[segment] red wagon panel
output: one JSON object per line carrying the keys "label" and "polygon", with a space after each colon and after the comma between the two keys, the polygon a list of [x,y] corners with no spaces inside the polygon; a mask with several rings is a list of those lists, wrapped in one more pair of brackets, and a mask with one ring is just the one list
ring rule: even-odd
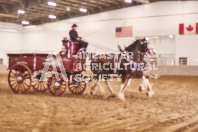
{"label": "red wagon panel", "polygon": [[13,65],[18,64],[24,64],[28,66],[31,70],[42,70],[44,67],[45,62],[44,64],[45,60],[46,61],[48,54],[42,54],[38,53],[40,54],[34,53],[14,53],[10,54],[7,54],[9,58],[9,70]]}
{"label": "red wagon panel", "polygon": [[[61,61],[59,57],[55,55],[51,52],[47,53],[9,53],[7,54],[9,58],[9,70],[13,65],[18,64],[23,64],[27,66],[28,66],[28,68],[34,71],[39,70],[43,70],[45,66],[45,64],[51,65],[50,67],[52,68],[49,69],[53,70],[52,67],[51,63],[53,64],[54,62],[57,64],[55,64],[57,71],[61,71],[61,70],[58,64],[62,64],[64,68],[64,70],[71,73],[74,72],[79,72],[84,70],[82,69],[80,69],[76,70],[76,65],[77,63],[81,63],[82,65],[85,63],[85,59],[75,59],[74,55],[75,56],[76,55],[80,48],[78,44],[75,44],[67,39],[68,38],[64,38],[62,42],[63,42],[63,45],[65,48],[66,49],[60,52]],[[48,57],[49,55],[49,59]]]}

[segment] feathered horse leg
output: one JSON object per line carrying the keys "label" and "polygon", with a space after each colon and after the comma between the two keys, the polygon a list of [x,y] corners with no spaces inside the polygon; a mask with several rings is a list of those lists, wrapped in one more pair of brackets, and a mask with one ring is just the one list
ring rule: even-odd
{"label": "feathered horse leg", "polygon": [[114,90],[112,89],[109,83],[109,79],[105,79],[105,81],[110,93],[111,93],[112,96],[116,95],[115,94]]}
{"label": "feathered horse leg", "polygon": [[104,90],[100,85],[99,80],[99,76],[97,76],[96,80],[93,80],[94,84],[95,82],[94,87],[93,85],[90,89],[90,94],[93,95],[94,95],[98,87],[99,87],[100,92],[101,92],[103,95],[105,91]]}
{"label": "feathered horse leg", "polygon": [[144,79],[146,79],[144,75],[142,77],[142,83],[140,85],[139,89],[140,93],[141,91],[145,91],[147,89],[146,80]]}
{"label": "feathered horse leg", "polygon": [[142,83],[139,89],[139,91],[143,91],[147,90],[149,91],[145,94],[149,97],[153,97],[151,96],[154,95],[154,91],[152,89],[152,85],[154,84],[150,84],[149,79],[144,76],[142,76]]}
{"label": "feathered horse leg", "polygon": [[119,99],[122,99],[120,100],[125,101],[124,91],[126,87],[130,84],[131,79],[129,79],[127,75],[126,75],[122,77],[122,80],[119,91],[117,95]]}

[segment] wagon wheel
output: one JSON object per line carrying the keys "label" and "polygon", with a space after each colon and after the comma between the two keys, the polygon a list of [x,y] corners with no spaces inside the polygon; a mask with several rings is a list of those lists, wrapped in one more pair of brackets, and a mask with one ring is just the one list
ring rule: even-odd
{"label": "wagon wheel", "polygon": [[73,81],[69,83],[68,86],[70,91],[74,94],[79,94],[83,93],[86,87],[86,82],[75,78],[72,80]]}
{"label": "wagon wheel", "polygon": [[13,91],[16,93],[20,94],[24,93],[29,90],[29,87],[30,89],[32,83],[31,76],[31,72],[30,70],[26,65],[22,64],[16,64],[12,66],[9,72],[8,77],[8,82],[11,89]]}
{"label": "wagon wheel", "polygon": [[32,80],[32,85],[33,89],[37,91],[42,92],[46,91],[48,88],[48,83],[47,85],[48,81],[48,79],[45,75],[43,79],[43,80],[40,81],[42,73],[41,72],[39,73],[40,72],[35,72]]}
{"label": "wagon wheel", "polygon": [[59,79],[55,77],[57,76],[53,76],[49,78],[48,83],[48,89],[51,94],[55,96],[61,96],[63,93],[64,95],[64,93],[66,89],[66,82],[63,80],[62,75],[59,74],[60,79],[58,80]]}

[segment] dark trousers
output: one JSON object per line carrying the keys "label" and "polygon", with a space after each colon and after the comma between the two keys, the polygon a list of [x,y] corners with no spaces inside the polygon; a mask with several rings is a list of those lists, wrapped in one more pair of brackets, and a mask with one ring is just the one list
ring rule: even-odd
{"label": "dark trousers", "polygon": [[86,42],[81,40],[77,42],[79,42],[79,47],[81,48],[85,48],[86,49],[88,45],[88,42]]}

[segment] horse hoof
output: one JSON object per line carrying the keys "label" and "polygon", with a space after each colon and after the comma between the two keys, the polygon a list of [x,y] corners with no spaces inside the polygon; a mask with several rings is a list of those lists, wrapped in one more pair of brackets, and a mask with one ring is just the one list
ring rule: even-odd
{"label": "horse hoof", "polygon": [[95,93],[92,91],[90,91],[90,95],[93,95]]}
{"label": "horse hoof", "polygon": [[124,95],[125,94],[118,94],[117,96],[120,100],[125,101],[126,101]]}
{"label": "horse hoof", "polygon": [[154,96],[154,92],[149,92],[145,94],[150,98],[152,97],[153,94]]}
{"label": "horse hoof", "polygon": [[112,98],[116,98],[116,94],[112,94],[111,96]]}
{"label": "horse hoof", "polygon": [[92,95],[87,93],[83,95],[86,97],[92,97]]}
{"label": "horse hoof", "polygon": [[116,93],[113,92],[111,95],[111,97],[115,98],[117,96]]}
{"label": "horse hoof", "polygon": [[139,92],[140,92],[144,91],[142,90],[142,86],[139,86]]}
{"label": "horse hoof", "polygon": [[118,96],[114,95],[108,95],[104,97],[105,99],[116,98]]}
{"label": "horse hoof", "polygon": [[95,89],[95,87],[91,87],[90,90],[90,95],[94,95]]}
{"label": "horse hoof", "polygon": [[149,97],[151,97],[149,93],[146,93],[147,97],[151,98]]}

